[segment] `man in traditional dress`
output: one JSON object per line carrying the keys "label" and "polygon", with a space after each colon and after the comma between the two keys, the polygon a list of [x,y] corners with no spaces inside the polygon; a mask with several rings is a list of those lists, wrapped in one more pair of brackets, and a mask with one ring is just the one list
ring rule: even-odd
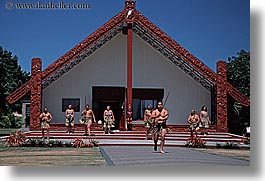
{"label": "man in traditional dress", "polygon": [[151,118],[154,119],[153,134],[154,146],[154,150],[157,151],[157,143],[159,138],[159,134],[161,134],[160,149],[160,153],[164,154],[165,153],[163,148],[164,148],[165,141],[165,137],[167,132],[167,127],[166,122],[168,119],[169,115],[167,110],[163,107],[163,103],[162,102],[158,102],[157,107],[152,113],[152,114]]}
{"label": "man in traditional dress", "polygon": [[74,125],[74,113],[75,115],[74,109],[73,109],[71,104],[69,105],[68,106],[68,107],[65,112],[66,122],[65,124],[67,127],[68,128],[67,133],[72,133],[74,132],[72,128]]}
{"label": "man in traditional dress", "polygon": [[194,109],[193,108],[189,116],[188,117],[187,123],[188,122],[190,126],[189,127],[191,133],[191,137],[193,140],[193,132],[195,132],[195,136],[197,137],[197,131],[199,128],[199,121],[200,121],[199,117],[196,113]]}
{"label": "man in traditional dress", "polygon": [[96,121],[93,111],[91,110],[89,105],[87,104],[81,114],[83,117],[83,118],[80,122],[85,125],[85,132],[84,136],[90,136],[91,134],[90,126],[91,126],[93,121],[96,122]]}
{"label": "man in traditional dress", "polygon": [[39,117],[41,121],[42,138],[43,140],[44,138],[44,132],[46,129],[47,133],[47,139],[49,139],[49,128],[50,128],[49,124],[52,119],[52,116],[50,112],[49,112],[47,107],[45,107],[43,112],[41,113]]}
{"label": "man in traditional dress", "polygon": [[146,129],[146,141],[148,138],[148,134],[149,134],[151,130],[153,125],[151,124],[153,124],[153,120],[151,118],[152,113],[152,109],[150,104],[148,104],[146,110],[144,112],[144,125]]}
{"label": "man in traditional dress", "polygon": [[[104,112],[104,130],[106,134],[106,130],[108,134],[110,134],[110,130],[112,126],[113,128],[115,119],[113,112],[110,108],[110,106],[107,106],[107,108]],[[108,128],[108,132],[107,130]]]}

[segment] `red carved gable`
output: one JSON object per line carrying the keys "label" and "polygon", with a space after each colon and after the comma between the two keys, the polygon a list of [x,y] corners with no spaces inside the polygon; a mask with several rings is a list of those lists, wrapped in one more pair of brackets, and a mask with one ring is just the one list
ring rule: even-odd
{"label": "red carved gable", "polygon": [[[212,83],[216,85],[217,78],[217,74],[189,52],[156,26],[139,12],[135,8],[135,4],[127,4],[123,10],[90,35],[85,39],[54,62],[44,70],[43,69],[41,76],[43,82],[61,69],[65,65],[82,54],[86,50],[92,46],[98,41],[106,36],[111,31],[119,26],[122,26],[123,21],[135,22],[141,26],[154,36],[162,43],[166,45],[168,49],[169,49],[190,65]],[[27,82],[18,89],[9,95],[6,99],[8,103],[12,104],[18,100],[30,91],[32,79]],[[231,84],[227,83],[227,92],[235,99],[245,106],[249,106],[250,102],[249,98],[244,95],[232,86]],[[135,1],[126,1],[126,3],[131,3]],[[133,14],[128,12],[133,9]]]}

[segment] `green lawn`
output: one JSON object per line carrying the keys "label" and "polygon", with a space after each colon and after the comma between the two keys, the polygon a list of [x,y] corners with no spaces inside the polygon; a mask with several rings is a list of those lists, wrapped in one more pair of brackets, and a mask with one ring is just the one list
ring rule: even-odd
{"label": "green lawn", "polygon": [[61,147],[51,147],[53,148],[47,147],[9,147],[5,146],[3,142],[0,142],[0,166],[106,166],[105,160],[102,156],[98,147],[88,148]]}
{"label": "green lawn", "polygon": [[11,131],[12,132],[16,132],[14,131],[18,130],[18,128],[0,128],[0,135],[9,135]]}

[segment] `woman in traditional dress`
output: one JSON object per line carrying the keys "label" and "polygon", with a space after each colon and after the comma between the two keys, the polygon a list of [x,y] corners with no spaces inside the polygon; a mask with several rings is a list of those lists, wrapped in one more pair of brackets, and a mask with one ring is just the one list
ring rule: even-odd
{"label": "woman in traditional dress", "polygon": [[209,129],[209,126],[211,122],[210,121],[209,116],[207,110],[207,106],[205,105],[203,105],[200,112],[200,119],[202,131],[201,132],[202,135],[208,135],[207,129]]}

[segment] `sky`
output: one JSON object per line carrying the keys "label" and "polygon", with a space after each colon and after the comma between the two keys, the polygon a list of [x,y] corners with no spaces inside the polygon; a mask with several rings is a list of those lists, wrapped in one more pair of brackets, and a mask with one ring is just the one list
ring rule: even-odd
{"label": "sky", "polygon": [[[61,0],[38,1],[26,0],[0,0],[0,46],[18,56],[19,62],[23,70],[30,72],[31,68],[31,58],[38,57],[42,59],[44,69],[96,30],[114,16],[124,9],[125,4],[123,0],[81,0],[75,1],[63,0],[65,4],[70,3],[74,4],[85,3],[89,5],[89,8],[79,9],[20,9],[15,6],[20,3],[32,3],[38,7],[42,4],[51,2],[55,4],[62,2]],[[235,56],[242,49],[250,51],[250,0],[144,0],[136,0],[136,9],[163,31],[201,61],[216,72],[216,62],[220,60],[227,61],[228,57]]]}

